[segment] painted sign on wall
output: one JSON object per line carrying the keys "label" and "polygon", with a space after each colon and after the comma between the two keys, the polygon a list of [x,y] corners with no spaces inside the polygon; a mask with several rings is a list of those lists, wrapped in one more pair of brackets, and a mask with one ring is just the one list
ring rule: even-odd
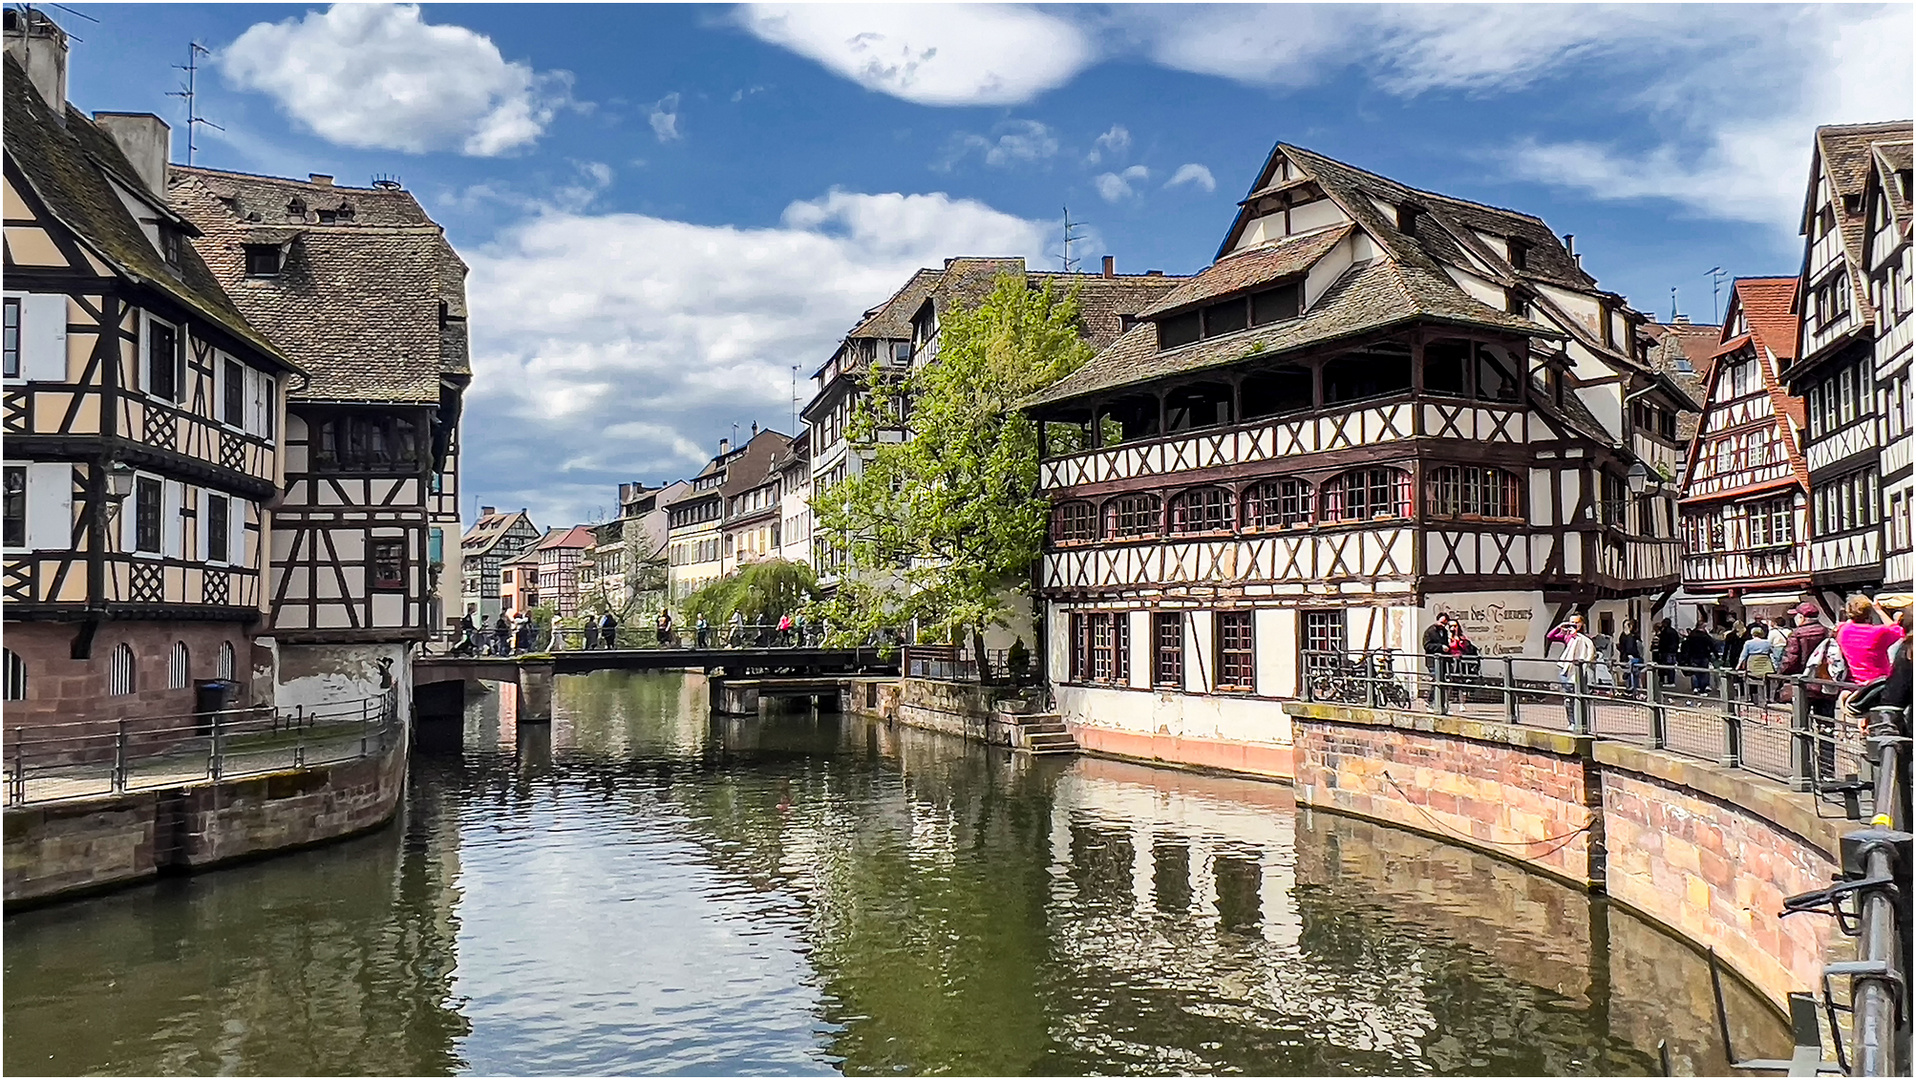
{"label": "painted sign on wall", "polygon": [[1546,613],[1540,592],[1487,592],[1437,596],[1430,598],[1426,611],[1428,622],[1434,622],[1438,615],[1446,614],[1461,624],[1466,634],[1484,656],[1543,655]]}

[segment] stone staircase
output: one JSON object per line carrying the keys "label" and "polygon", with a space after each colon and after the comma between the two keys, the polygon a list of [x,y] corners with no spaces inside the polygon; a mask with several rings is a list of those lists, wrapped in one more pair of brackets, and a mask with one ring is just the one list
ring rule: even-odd
{"label": "stone staircase", "polygon": [[1078,752],[1079,748],[1072,734],[1057,713],[1018,714],[1013,735],[1013,746],[1033,754],[1065,754]]}

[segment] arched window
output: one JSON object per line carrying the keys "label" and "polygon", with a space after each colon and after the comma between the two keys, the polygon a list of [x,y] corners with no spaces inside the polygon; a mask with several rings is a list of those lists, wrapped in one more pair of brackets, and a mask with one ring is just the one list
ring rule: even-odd
{"label": "arched window", "polygon": [[171,651],[168,668],[168,689],[183,689],[188,686],[190,674],[190,660],[188,648],[185,643],[176,641]]}
{"label": "arched window", "polygon": [[1141,493],[1116,497],[1107,501],[1103,507],[1104,533],[1109,538],[1119,538],[1156,535],[1162,530],[1162,501],[1156,494]]}
{"label": "arched window", "polygon": [[1092,503],[1085,501],[1071,501],[1060,503],[1052,508],[1050,523],[1050,536],[1053,542],[1064,543],[1094,540],[1098,537],[1098,526],[1096,510]]}
{"label": "arched window", "polygon": [[1306,481],[1294,479],[1260,481],[1247,491],[1243,499],[1242,524],[1248,530],[1285,529],[1307,526],[1311,521],[1311,485]]}
{"label": "arched window", "polygon": [[233,645],[229,642],[223,642],[218,653],[216,677],[222,680],[232,680],[235,676],[235,654]]}
{"label": "arched window", "polygon": [[1452,519],[1522,519],[1520,483],[1515,475],[1502,469],[1471,466],[1445,466],[1433,470],[1427,477],[1425,512],[1432,517]]}
{"label": "arched window", "polygon": [[1321,491],[1321,520],[1333,522],[1346,522],[1409,517],[1410,511],[1410,474],[1406,470],[1390,467],[1373,467],[1352,470],[1327,481]]}
{"label": "arched window", "polygon": [[136,688],[136,678],[133,652],[129,645],[123,643],[116,646],[111,655],[109,678],[109,695],[124,695],[133,693]]}
{"label": "arched window", "polygon": [[10,649],[0,650],[4,656],[5,700],[12,701],[25,700],[27,687],[27,674],[24,661]]}
{"label": "arched window", "polygon": [[1233,529],[1235,501],[1228,490],[1216,487],[1203,487],[1184,491],[1173,498],[1170,505],[1169,531],[1174,534],[1229,532]]}

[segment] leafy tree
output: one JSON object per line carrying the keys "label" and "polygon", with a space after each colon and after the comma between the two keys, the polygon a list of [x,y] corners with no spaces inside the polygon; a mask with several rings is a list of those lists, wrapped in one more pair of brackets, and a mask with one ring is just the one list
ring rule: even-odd
{"label": "leafy tree", "polygon": [[781,615],[798,613],[808,607],[818,595],[815,577],[809,565],[782,559],[765,559],[746,564],[731,574],[705,585],[685,598],[680,605],[686,623],[692,623],[702,614],[713,625],[723,625],[737,611],[747,624],[775,622]]}
{"label": "leafy tree", "polygon": [[[868,455],[861,471],[815,497],[812,504],[827,543],[850,558],[846,581],[823,610],[837,641],[862,640],[875,631],[915,620],[935,638],[949,640],[1006,621],[1012,593],[1026,585],[1046,528],[1049,503],[1037,492],[1038,442],[1036,425],[1016,407],[1020,402],[1080,367],[1095,351],[1081,336],[1077,296],[1028,287],[1024,276],[1006,274],[977,307],[944,312],[936,358],[907,372],[873,366],[848,426],[849,438]],[[908,413],[909,429],[902,441],[885,441],[881,433],[897,430]]]}

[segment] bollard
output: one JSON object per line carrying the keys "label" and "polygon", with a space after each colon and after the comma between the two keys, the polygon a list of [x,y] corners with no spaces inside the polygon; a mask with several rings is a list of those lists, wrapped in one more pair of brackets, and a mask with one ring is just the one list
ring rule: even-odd
{"label": "bollard", "polygon": [[1514,678],[1514,660],[1509,657],[1503,657],[1502,688],[1504,709],[1507,723],[1514,725],[1518,723],[1518,712]]}
{"label": "bollard", "polygon": [[222,711],[214,711],[211,715],[212,724],[211,737],[209,745],[209,778],[216,783],[221,780],[223,771],[222,746],[223,726]]}

